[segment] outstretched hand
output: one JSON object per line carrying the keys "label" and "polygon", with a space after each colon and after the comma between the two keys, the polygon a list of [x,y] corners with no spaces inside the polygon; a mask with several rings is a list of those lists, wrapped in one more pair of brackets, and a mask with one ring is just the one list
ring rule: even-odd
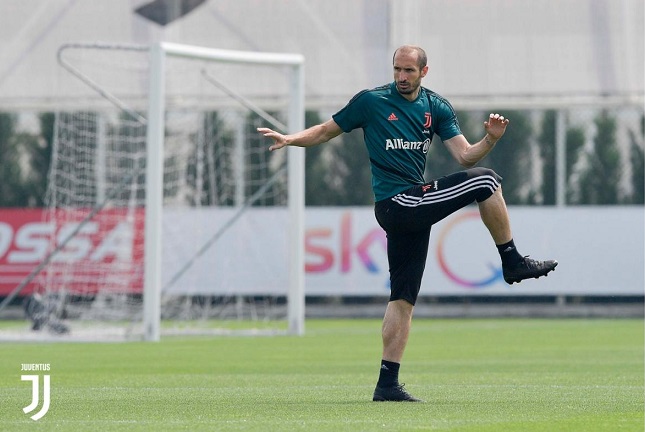
{"label": "outstretched hand", "polygon": [[510,121],[499,114],[490,113],[489,120],[484,122],[484,127],[487,133],[490,137],[496,141],[500,139],[504,135],[506,128]]}
{"label": "outstretched hand", "polygon": [[261,127],[256,130],[264,136],[273,139],[273,144],[269,147],[269,151],[276,150],[285,147],[287,143],[285,135],[279,133],[271,129]]}

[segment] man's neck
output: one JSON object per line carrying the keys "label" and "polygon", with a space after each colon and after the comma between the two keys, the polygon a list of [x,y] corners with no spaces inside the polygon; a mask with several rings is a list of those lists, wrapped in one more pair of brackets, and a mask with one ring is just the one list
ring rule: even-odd
{"label": "man's neck", "polygon": [[420,88],[417,88],[413,93],[405,94],[404,94],[400,92],[399,93],[402,97],[411,102],[415,100],[418,96],[420,91]]}
{"label": "man's neck", "polygon": [[417,87],[416,90],[411,93],[405,94],[400,92],[398,88],[394,82],[394,87],[399,94],[404,98],[409,101],[412,102],[417,99],[421,90],[421,86]]}

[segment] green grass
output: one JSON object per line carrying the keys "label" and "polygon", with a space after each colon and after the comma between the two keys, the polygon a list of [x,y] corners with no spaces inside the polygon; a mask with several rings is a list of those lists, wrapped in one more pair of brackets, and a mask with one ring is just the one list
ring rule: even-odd
{"label": "green grass", "polygon": [[[401,379],[412,394],[428,401],[423,404],[370,402],[380,362],[380,322],[375,320],[309,320],[305,337],[235,337],[166,339],[159,343],[87,344],[0,344],[0,428],[4,431],[58,430],[63,431],[162,431],[166,430],[207,431],[524,431],[644,431],[643,320],[420,320],[415,320],[401,371]],[[21,409],[31,401],[30,383],[20,381],[21,363],[51,363],[51,408],[42,420],[34,423]]]}

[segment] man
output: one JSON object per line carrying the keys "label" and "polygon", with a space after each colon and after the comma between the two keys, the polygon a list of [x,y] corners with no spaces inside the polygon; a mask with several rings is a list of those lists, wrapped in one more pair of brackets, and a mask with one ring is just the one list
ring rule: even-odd
{"label": "man", "polygon": [[[309,147],[329,141],[344,132],[362,127],[371,163],[372,186],[375,197],[375,215],[379,224],[386,232],[391,291],[382,326],[383,352],[379,379],[373,397],[373,401],[421,401],[408,393],[398,381],[398,372],[408,338],[414,306],[419,292],[428,250],[430,230],[433,224],[473,202],[477,202],[482,219],[499,251],[505,281],[510,284],[529,278],[545,276],[558,265],[556,260],[540,261],[521,256],[514,245],[509,218],[500,183],[501,177],[488,168],[471,168],[492,150],[505,131],[509,120],[498,114],[491,114],[484,124],[485,136],[474,144],[469,143],[460,131],[455,112],[449,102],[437,94],[421,86],[421,81],[428,73],[427,58],[423,48],[405,45],[396,50],[393,59],[394,82],[374,89],[360,92],[328,121],[294,134],[284,135],[267,128],[257,128],[260,133],[272,139],[271,151],[287,146]],[[435,133],[440,137],[452,155],[467,170],[426,182],[423,176],[428,148]]]}

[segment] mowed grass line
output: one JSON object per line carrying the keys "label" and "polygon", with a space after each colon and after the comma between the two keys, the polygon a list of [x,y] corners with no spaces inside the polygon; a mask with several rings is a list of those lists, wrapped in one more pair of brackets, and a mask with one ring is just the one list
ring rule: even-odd
{"label": "mowed grass line", "polygon": [[[166,339],[159,343],[85,344],[0,344],[0,415],[2,431],[60,430],[65,431],[155,431],[176,430],[199,431],[518,431],[642,431],[644,427],[643,320],[542,320],[538,319],[438,320],[415,320],[401,372],[401,380],[413,394],[426,400],[425,404],[371,403],[381,354],[380,320],[309,320],[305,337],[233,337]],[[51,363],[51,409],[43,419],[34,423],[21,409],[31,401],[30,383],[20,381],[21,363]]]}

